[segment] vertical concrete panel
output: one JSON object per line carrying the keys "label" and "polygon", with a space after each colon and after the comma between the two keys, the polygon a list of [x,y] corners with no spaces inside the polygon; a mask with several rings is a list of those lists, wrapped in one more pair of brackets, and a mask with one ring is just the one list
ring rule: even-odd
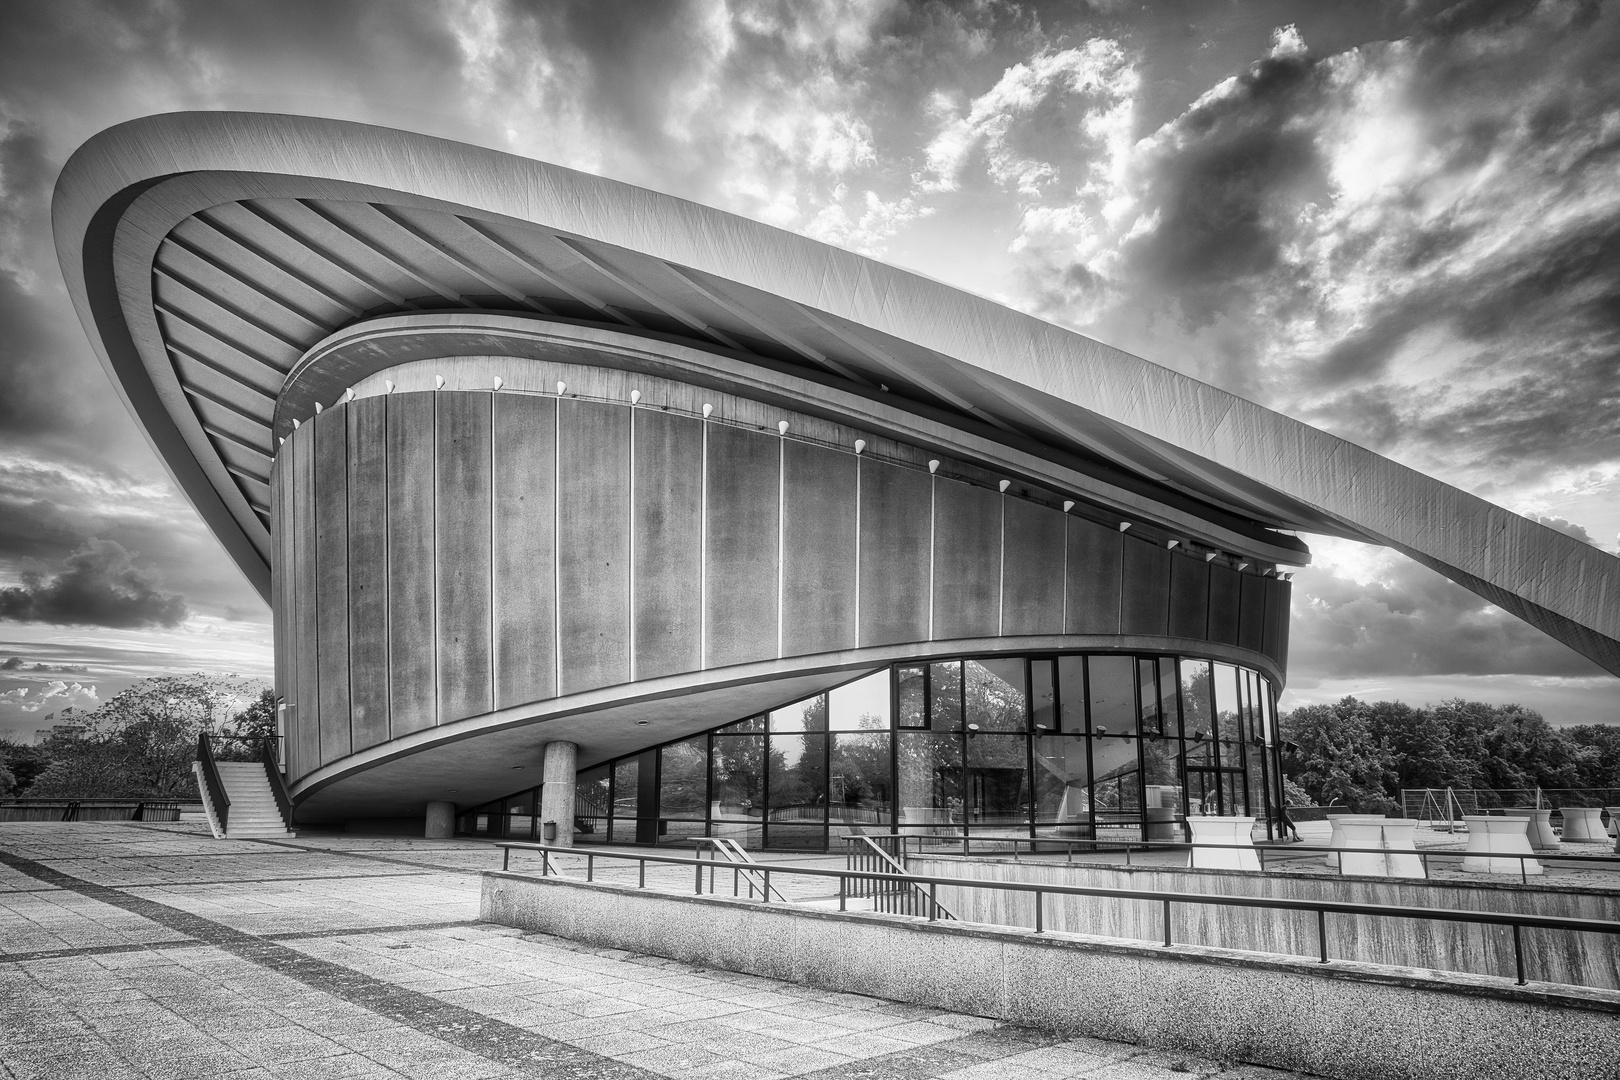
{"label": "vertical concrete panel", "polygon": [[287,495],[287,479],[283,456],[278,453],[272,463],[270,480],[271,494],[271,573],[274,686],[277,698],[291,702],[293,698],[290,650],[288,646],[288,622],[290,617],[288,531],[291,521],[285,507]]}
{"label": "vertical concrete panel", "polygon": [[316,600],[319,646],[320,755],[323,765],[348,755],[352,747],[349,704],[348,541],[347,408],[337,407],[311,421],[315,452],[314,467],[317,580]]}
{"label": "vertical concrete panel", "polygon": [[701,668],[702,564],[703,423],[695,418],[640,408],[634,412],[635,436],[634,480],[635,500],[632,510],[634,583],[632,601],[636,678],[642,680]]}
{"label": "vertical concrete panel", "polygon": [[559,401],[559,464],[558,519],[560,647],[560,694],[570,694],[629,680],[629,410],[620,406],[564,399]]}
{"label": "vertical concrete panel", "polygon": [[1171,552],[1157,543],[1132,537],[1127,534],[1124,538],[1123,583],[1120,630],[1122,634],[1163,635],[1167,630]]}
{"label": "vertical concrete panel", "polygon": [[1065,520],[1060,510],[1017,498],[1005,500],[1005,555],[1003,571],[1002,633],[1006,635],[1063,634]]}
{"label": "vertical concrete panel", "polygon": [[1172,555],[1171,562],[1169,626],[1169,635],[1202,639],[1206,636],[1209,598],[1209,565],[1202,556],[1184,555]]}
{"label": "vertical concrete panel", "polygon": [[438,722],[442,724],[489,711],[493,700],[491,581],[491,458],[490,425],[491,393],[445,392],[438,396],[436,430],[435,556]]}
{"label": "vertical concrete panel", "polygon": [[297,525],[295,492],[296,478],[293,441],[290,439],[279,448],[277,466],[281,480],[279,513],[282,524],[280,558],[284,592],[284,611],[281,646],[285,653],[286,686],[283,692],[284,702],[287,707],[284,752],[287,756],[288,776],[294,778],[308,771],[297,756],[301,721],[298,709],[300,677],[298,662],[297,614],[298,608],[296,545]]}
{"label": "vertical concrete panel", "polygon": [[712,668],[775,657],[777,653],[778,483],[781,441],[778,436],[720,424],[708,425],[706,584],[708,605],[705,614],[706,667]]}
{"label": "vertical concrete panel", "polygon": [[315,460],[315,431],[312,423],[305,423],[285,444],[292,449],[295,534],[293,538],[297,601],[294,622],[296,664],[299,674],[296,706],[299,720],[296,738],[297,760],[300,774],[311,772],[320,766],[319,623],[318,593],[319,589],[314,464]]}
{"label": "vertical concrete panel", "polygon": [[933,606],[932,632],[935,640],[994,635],[999,631],[1001,575],[1001,495],[995,491],[936,476],[935,483]]}
{"label": "vertical concrete panel", "polygon": [[1119,617],[1123,537],[1117,530],[1085,518],[1071,515],[1067,517],[1068,570],[1067,575],[1067,632],[1074,634],[1115,634],[1119,632]]}
{"label": "vertical concrete panel", "polygon": [[1267,579],[1265,605],[1265,627],[1261,650],[1267,656],[1277,659],[1281,630],[1280,622],[1286,620],[1288,613],[1285,595],[1287,584],[1279,579]]}
{"label": "vertical concrete panel", "polygon": [[1277,639],[1274,651],[1268,651],[1285,675],[1287,670],[1289,646],[1291,598],[1292,582],[1279,582],[1277,587],[1280,610],[1278,621]]}
{"label": "vertical concrete panel", "polygon": [[1208,641],[1236,646],[1238,638],[1238,619],[1240,599],[1239,573],[1230,567],[1217,564],[1211,564],[1209,591]]}
{"label": "vertical concrete panel", "polygon": [[783,582],[783,655],[792,656],[854,647],[856,630],[857,456],[814,444],[790,440],[784,443]]}
{"label": "vertical concrete panel", "polygon": [[1255,574],[1242,574],[1239,622],[1239,647],[1260,652],[1264,640],[1265,618],[1265,599],[1267,579]]}
{"label": "vertical concrete panel", "polygon": [[354,401],[345,406],[348,431],[348,538],[349,547],[348,602],[350,707],[353,749],[357,751],[388,740],[388,561],[387,538],[386,397],[371,397]]}
{"label": "vertical concrete panel", "polygon": [[927,640],[928,630],[931,476],[918,470],[907,469],[868,458],[860,461],[860,493],[859,644],[863,647]]}
{"label": "vertical concrete panel", "polygon": [[494,618],[495,708],[505,708],[556,695],[554,492],[556,433],[556,401],[531,395],[497,394],[492,402],[491,433],[494,450],[492,485],[492,563]]}
{"label": "vertical concrete panel", "polygon": [[387,399],[387,447],[390,712],[390,739],[432,726],[437,722],[437,703],[434,610],[435,395],[431,393],[391,394]]}

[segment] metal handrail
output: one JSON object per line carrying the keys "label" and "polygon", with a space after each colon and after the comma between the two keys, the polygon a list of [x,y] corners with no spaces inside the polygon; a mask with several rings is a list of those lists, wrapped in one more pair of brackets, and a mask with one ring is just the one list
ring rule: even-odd
{"label": "metal handrail", "polygon": [[[1096,854],[1122,851],[1126,857],[1125,865],[1130,866],[1132,851],[1235,850],[1233,845],[1177,841],[1035,838],[989,835],[893,833],[889,834],[867,834],[874,839],[898,839],[906,852],[911,853],[909,842],[917,842],[916,854],[944,855],[944,852],[925,853],[921,846],[929,840],[963,844],[963,857],[970,857],[971,843],[1013,845],[1015,860],[1019,845],[1065,847],[1065,860],[1072,863],[1075,849],[1082,848]],[[1511,859],[1519,860],[1521,881],[1528,884],[1527,861],[1613,865],[1620,870],[1620,854],[1587,855],[1534,852],[1528,854],[1440,849],[1336,848],[1307,845],[1258,843],[1252,846],[1264,870],[1266,854],[1320,854],[1327,855],[1362,854],[1407,855],[1420,857],[1425,880],[1429,879],[1429,859],[1433,857]],[[849,843],[853,837],[842,837],[843,842]]]}
{"label": "metal handrail", "polygon": [[[921,904],[925,903],[932,906],[934,916],[955,922],[956,916],[937,901],[931,893],[914,883],[908,887],[885,887],[881,884],[867,882],[868,888],[863,889],[858,886],[855,895],[872,898],[874,910],[895,914],[917,915]],[[864,834],[843,837],[846,846],[846,865],[853,870],[862,870],[861,862],[868,862],[873,869],[911,876],[909,869],[880,844]]]}
{"label": "metal handrail", "polygon": [[207,794],[215,812],[220,830],[223,834],[227,827],[229,808],[231,804],[218,770],[211,746],[209,732],[201,732],[198,737],[198,758]]}
{"label": "metal handrail", "polygon": [[[761,864],[751,858],[743,848],[728,838],[696,837],[690,839],[701,855],[704,850],[710,851],[710,892],[714,891],[715,868],[719,865],[719,858],[722,854],[733,870],[734,886],[733,895],[737,895],[741,881],[747,881],[750,899],[755,888],[759,887],[768,894],[769,890],[768,879],[762,879],[758,872]],[[777,890],[777,897],[784,902],[788,899]]]}
{"label": "metal handrail", "polygon": [[286,828],[290,830],[293,824],[293,806],[284,776],[280,768],[275,743],[279,736],[267,736],[262,739],[260,746],[261,762],[266,772],[268,782]]}
{"label": "metal handrail", "polygon": [[[1342,901],[1168,892],[1151,890],[996,881],[848,870],[832,870],[783,864],[758,864],[768,888],[771,873],[839,879],[840,912],[845,910],[850,879],[915,883],[928,886],[931,898],[939,887],[1030,893],[1035,897],[1034,933],[1045,933],[1042,898],[1047,894],[1150,901],[1162,904],[1164,948],[1173,947],[1170,913],[1173,904],[1260,908],[1314,913],[1317,917],[1319,963],[1329,963],[1326,923],[1327,914],[1509,926],[1513,932],[1517,985],[1526,985],[1522,929],[1539,929],[1620,935],[1620,921]],[[508,873],[511,850],[535,850],[542,854],[541,876],[550,876],[551,855],[586,855],[588,883],[593,881],[596,857],[638,862],[638,888],[645,888],[646,864],[651,863],[694,867],[696,895],[703,895],[703,866],[713,864],[703,859],[598,850],[586,851],[536,843],[501,842],[494,845],[503,849],[502,870]],[[927,922],[937,921],[931,910]]]}

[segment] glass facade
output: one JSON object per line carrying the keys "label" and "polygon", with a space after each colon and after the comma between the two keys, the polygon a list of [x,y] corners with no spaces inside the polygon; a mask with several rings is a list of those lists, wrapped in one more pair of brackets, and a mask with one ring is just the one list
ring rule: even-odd
{"label": "glass facade", "polygon": [[[1278,766],[1273,685],[1258,671],[1226,663],[1164,655],[1094,653],[956,658],[895,666],[799,701],[583,771],[577,777],[576,839],[583,843],[679,843],[695,836],[729,837],[753,849],[820,850],[851,831],[1108,840],[1184,840],[1187,814],[1253,814],[1273,835]],[[461,832],[522,838],[539,836],[537,789],[462,814]]]}

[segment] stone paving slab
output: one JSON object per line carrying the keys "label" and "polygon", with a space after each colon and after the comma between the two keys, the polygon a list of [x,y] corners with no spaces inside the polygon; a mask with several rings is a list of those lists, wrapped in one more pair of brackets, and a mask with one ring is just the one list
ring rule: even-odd
{"label": "stone paving slab", "polygon": [[1190,1075],[1229,1079],[1292,1076],[1091,1040],[1063,1040],[989,1020],[603,949],[477,922],[480,870],[499,866],[499,851],[481,842],[305,836],[289,842],[215,841],[192,823],[0,823],[0,996],[6,1015],[0,1034],[0,1079],[77,1078],[342,1080],[351,1077],[417,1077],[434,1080],[503,1080],[513,1076],[775,1080],[782,1077],[965,1078],[1091,1076],[1113,1080],[1153,1080]]}

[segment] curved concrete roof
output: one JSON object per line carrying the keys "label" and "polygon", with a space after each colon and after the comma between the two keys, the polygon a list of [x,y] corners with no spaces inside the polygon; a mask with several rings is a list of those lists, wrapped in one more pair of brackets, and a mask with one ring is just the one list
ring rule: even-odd
{"label": "curved concrete roof", "polygon": [[53,210],[58,255],[74,302],[104,365],[171,472],[260,592],[268,590],[268,476],[276,442],[298,410],[276,406],[302,356],[336,330],[370,318],[428,311],[500,311],[675,340],[891,404],[1028,451],[1043,450],[1163,501],[1250,523],[1256,541],[1304,550],[1276,529],[1318,531],[1390,546],[1431,567],[1620,674],[1620,559],[1347,442],[1202,383],[971,294],[769,226],[629,185],[494,151],[388,129],[315,118],[243,113],[182,113],[144,118],[102,132],[73,155],[58,182]]}

